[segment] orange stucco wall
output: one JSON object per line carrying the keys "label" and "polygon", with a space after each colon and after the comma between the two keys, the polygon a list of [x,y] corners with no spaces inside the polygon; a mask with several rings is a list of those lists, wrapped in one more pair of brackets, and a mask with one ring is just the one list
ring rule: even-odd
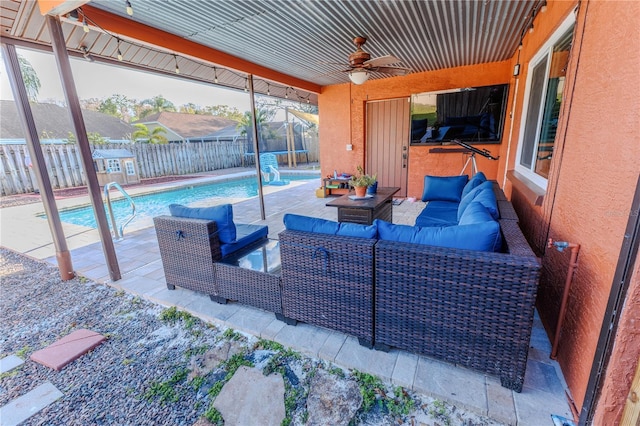
{"label": "orange stucco wall", "polygon": [[[566,89],[558,129],[549,182],[542,206],[532,206],[524,195],[513,189],[511,196],[528,239],[542,256],[543,272],[537,302],[541,317],[551,339],[555,329],[569,259],[568,254],[546,249],[545,242],[548,237],[580,244],[579,265],[574,278],[558,353],[558,359],[577,408],[582,407],[605,311],[638,177],[640,153],[639,90],[640,86],[638,45],[640,40],[636,17],[640,11],[638,3],[587,1],[580,3],[573,45],[567,71]],[[637,333],[629,327],[639,318],[640,309],[637,285],[630,290],[618,341],[610,365],[616,381],[608,379],[596,411],[601,421],[593,424],[616,424],[640,351],[640,341],[626,338]],[[534,33],[526,35],[521,54],[522,71],[514,116],[513,147],[507,169],[514,168],[528,61],[577,4],[570,2],[549,2],[548,11],[536,17]]]}
{"label": "orange stucco wall", "polygon": [[[319,111],[321,124],[320,135],[320,161],[323,175],[332,174],[334,170],[341,172],[354,172],[357,165],[365,164],[366,143],[365,124],[366,102],[371,101],[409,97],[413,94],[431,91],[473,86],[479,86],[509,83],[511,72],[510,61],[501,62],[419,73],[413,73],[403,77],[371,80],[362,85],[343,84],[324,87],[319,97]],[[418,197],[422,194],[423,179],[426,174],[437,175],[459,175],[467,157],[462,154],[436,154],[427,152],[433,147],[413,146],[409,150],[408,175],[408,196]],[[478,169],[483,171],[491,180],[497,177],[499,162],[478,158]],[[478,145],[479,149],[487,149],[495,156],[499,156],[502,145],[494,144]],[[353,151],[347,151],[346,146],[350,142],[353,146]],[[504,138],[508,130],[505,123]]]}

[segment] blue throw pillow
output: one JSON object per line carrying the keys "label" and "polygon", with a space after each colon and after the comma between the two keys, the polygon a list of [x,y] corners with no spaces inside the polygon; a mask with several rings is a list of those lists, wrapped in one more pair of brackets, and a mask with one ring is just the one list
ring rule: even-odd
{"label": "blue throw pillow", "polygon": [[477,201],[473,201],[465,210],[460,219],[457,225],[468,225],[482,223],[495,220],[492,216],[487,208],[481,203]]}
{"label": "blue throw pillow", "polygon": [[[493,196],[494,201],[495,199],[495,194],[493,194],[493,183],[489,181],[485,181],[473,189],[466,195],[462,198],[458,206],[457,215],[458,222],[465,210],[471,202],[475,201],[478,195],[483,192],[490,192]],[[495,211],[497,214],[497,199],[492,207],[490,206],[490,202],[485,200],[486,204],[482,203],[489,209],[493,217]],[[485,198],[490,197],[490,195],[485,195]],[[498,218],[494,216],[494,218]]]}
{"label": "blue throw pillow", "polygon": [[461,196],[461,200],[462,199],[473,189],[486,181],[487,181],[486,177],[482,172],[478,172],[470,179],[463,189]]}
{"label": "blue throw pillow", "polygon": [[462,191],[468,180],[468,175],[456,176],[449,176],[445,177],[439,176],[431,176],[427,175],[424,179],[424,188],[422,197],[422,201],[428,201],[437,200],[459,202],[461,198]]}
{"label": "blue throw pillow", "polygon": [[321,233],[333,235],[337,234],[340,225],[338,222],[294,214],[284,214],[283,221],[286,229],[290,230]]}
{"label": "blue throw pillow", "polygon": [[441,247],[482,251],[499,251],[502,244],[500,228],[498,221],[491,221],[469,225],[462,225],[443,227],[414,227],[403,225],[396,225],[382,221],[377,221],[379,239],[385,240],[428,245]]}
{"label": "blue throw pillow", "polygon": [[193,208],[177,204],[170,204],[169,209],[171,216],[210,220],[215,221],[218,229],[218,237],[222,243],[233,243],[236,239],[236,228],[233,219],[232,204],[225,204],[211,207]]}

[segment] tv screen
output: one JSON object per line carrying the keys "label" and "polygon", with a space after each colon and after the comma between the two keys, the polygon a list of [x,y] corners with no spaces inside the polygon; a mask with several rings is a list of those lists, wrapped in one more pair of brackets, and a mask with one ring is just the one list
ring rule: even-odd
{"label": "tv screen", "polygon": [[411,144],[437,144],[455,139],[467,142],[500,143],[502,135],[507,98],[508,84],[477,87],[423,93],[412,95],[411,110]]}

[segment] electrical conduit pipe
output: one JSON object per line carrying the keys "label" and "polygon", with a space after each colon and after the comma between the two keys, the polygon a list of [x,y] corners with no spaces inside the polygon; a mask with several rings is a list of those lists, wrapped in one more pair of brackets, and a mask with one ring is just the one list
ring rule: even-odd
{"label": "electrical conduit pipe", "polygon": [[550,238],[546,247],[551,248],[555,247],[559,252],[563,252],[567,248],[571,249],[571,255],[564,288],[559,315],[553,341],[550,358],[554,360],[557,358],[557,354],[560,335],[566,312],[566,308],[573,276],[578,265],[577,258],[580,248],[579,244],[560,241],[555,241]]}

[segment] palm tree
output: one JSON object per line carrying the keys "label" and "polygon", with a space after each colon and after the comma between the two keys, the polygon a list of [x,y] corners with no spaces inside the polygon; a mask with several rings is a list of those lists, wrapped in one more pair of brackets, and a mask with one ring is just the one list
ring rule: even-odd
{"label": "palm tree", "polygon": [[133,133],[131,138],[133,142],[145,142],[151,144],[167,144],[168,140],[166,136],[166,131],[163,127],[157,126],[151,132],[147,126],[141,123],[137,123],[133,125],[136,129]]}

